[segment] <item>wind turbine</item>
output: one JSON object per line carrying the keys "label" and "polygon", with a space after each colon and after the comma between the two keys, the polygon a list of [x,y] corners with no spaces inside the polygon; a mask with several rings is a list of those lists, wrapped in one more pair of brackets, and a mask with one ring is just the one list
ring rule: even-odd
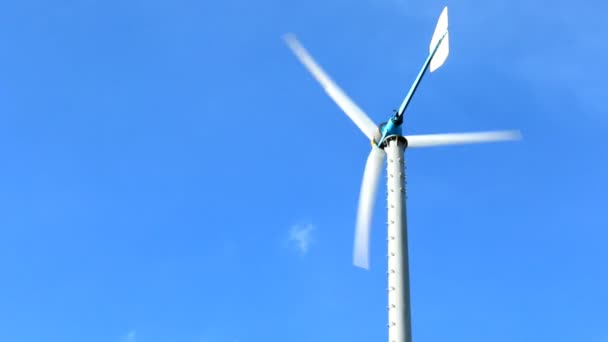
{"label": "wind turbine", "polygon": [[448,11],[445,6],[439,18],[429,46],[429,54],[415,80],[400,107],[388,121],[377,126],[330,78],[292,34],[285,35],[284,39],[295,55],[321,85],[327,93],[361,130],[371,142],[371,149],[365,167],[359,198],[353,258],[355,266],[369,269],[369,248],[370,226],[379,178],[383,162],[387,157],[388,259],[388,296],[389,342],[412,342],[411,325],[408,248],[405,194],[405,170],[404,153],[406,148],[416,148],[451,145],[517,140],[521,138],[519,131],[499,131],[402,136],[402,126],[404,113],[428,68],[432,73],[443,65],[449,53]]}

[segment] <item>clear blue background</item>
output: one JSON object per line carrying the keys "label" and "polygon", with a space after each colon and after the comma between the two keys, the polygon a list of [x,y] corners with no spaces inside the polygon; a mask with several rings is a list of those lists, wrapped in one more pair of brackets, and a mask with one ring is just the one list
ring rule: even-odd
{"label": "clear blue background", "polygon": [[[419,341],[608,341],[608,222],[606,138],[608,134],[606,16],[608,5],[603,1],[426,1],[380,0],[281,1],[277,0],[174,1],[45,1],[3,1],[0,10],[0,340],[15,342],[147,342],[386,341],[385,214],[381,189],[373,223],[371,271],[364,271],[351,266],[354,223],[359,187],[369,143],[310,76],[281,41],[281,35],[293,31],[327,71],[377,123],[385,120],[397,108],[426,56],[435,22],[444,4],[450,7],[451,55],[443,68],[425,78],[406,115],[407,134],[520,128],[526,138],[522,142],[407,151],[414,340]],[[314,227],[299,240],[310,242],[305,253],[289,238],[293,228]]]}

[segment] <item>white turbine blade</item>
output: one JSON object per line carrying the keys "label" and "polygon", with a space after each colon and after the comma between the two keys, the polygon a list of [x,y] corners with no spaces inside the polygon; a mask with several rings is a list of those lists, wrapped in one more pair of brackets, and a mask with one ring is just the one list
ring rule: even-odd
{"label": "white turbine blade", "polygon": [[343,91],[340,87],[335,84],[322,68],[318,65],[307,51],[291,33],[284,36],[285,41],[299,60],[322,86],[326,92],[336,103],[350,118],[371,141],[376,134],[377,126]]}
{"label": "white turbine blade", "polygon": [[[442,12],[438,20],[429,48],[430,53],[435,52],[432,59],[430,63],[430,71],[433,72],[443,65],[449,54],[449,44],[448,21],[448,10],[446,6]],[[438,47],[437,44],[441,44]]]}
{"label": "white turbine blade", "polygon": [[429,52],[432,53],[434,50],[437,44],[443,35],[444,33],[448,31],[448,9],[446,5],[441,13],[431,40],[429,48]]}
{"label": "white turbine blade", "polygon": [[433,72],[443,65],[447,58],[449,54],[449,33],[446,34],[430,63],[429,70]]}
{"label": "white turbine blade", "polygon": [[367,160],[364,172],[360,193],[355,236],[353,260],[354,265],[365,269],[369,269],[369,251],[370,229],[372,214],[377,192],[378,183],[382,169],[385,153],[383,150],[373,145]]}
{"label": "white turbine blade", "polygon": [[430,134],[428,135],[419,135],[407,136],[408,144],[408,148],[431,147],[437,146],[452,145],[466,144],[508,141],[521,140],[521,133],[518,131],[490,131],[488,132],[460,133]]}

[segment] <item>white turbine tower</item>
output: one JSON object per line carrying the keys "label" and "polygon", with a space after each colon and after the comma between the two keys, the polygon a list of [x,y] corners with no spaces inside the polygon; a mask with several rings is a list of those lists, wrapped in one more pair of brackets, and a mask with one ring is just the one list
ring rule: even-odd
{"label": "white turbine tower", "polygon": [[503,141],[520,139],[520,133],[516,131],[500,131],[402,136],[401,127],[405,110],[427,69],[432,72],[438,69],[446,60],[449,52],[448,13],[445,6],[440,16],[431,40],[428,57],[399,109],[388,121],[378,126],[336,85],[292,34],[284,36],[288,45],[300,61],[323,87],[327,93],[371,141],[372,148],[366,163],[360,193],[354,247],[354,264],[365,269],[369,268],[369,241],[372,212],[383,161],[387,157],[388,256],[388,298],[389,342],[412,342],[411,325],[409,275],[408,248],[405,195],[405,171],[404,152],[407,147],[416,148],[449,145]]}

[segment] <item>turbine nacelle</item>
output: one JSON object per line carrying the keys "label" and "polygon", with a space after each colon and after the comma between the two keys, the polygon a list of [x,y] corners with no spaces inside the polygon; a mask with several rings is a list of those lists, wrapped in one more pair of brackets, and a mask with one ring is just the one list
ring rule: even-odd
{"label": "turbine nacelle", "polygon": [[376,134],[372,142],[377,146],[384,149],[387,139],[392,136],[402,136],[402,130],[401,125],[403,121],[403,117],[395,114],[386,122],[381,123],[378,127]]}

